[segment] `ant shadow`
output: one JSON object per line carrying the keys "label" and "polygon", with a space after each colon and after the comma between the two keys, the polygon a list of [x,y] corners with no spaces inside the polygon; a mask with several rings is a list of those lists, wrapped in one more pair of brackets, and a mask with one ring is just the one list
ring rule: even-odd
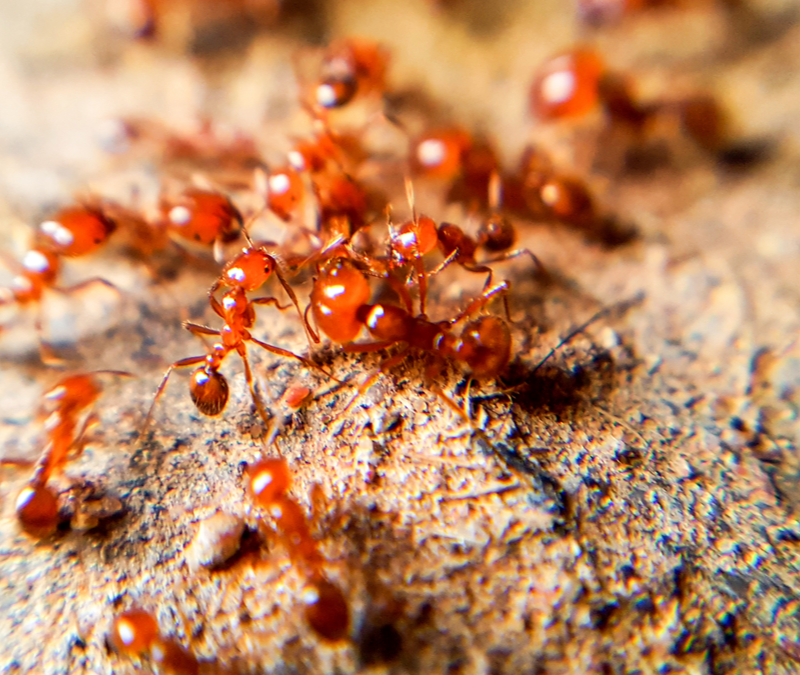
{"label": "ant shadow", "polygon": [[538,417],[545,413],[551,413],[562,419],[573,419],[593,403],[610,399],[618,386],[619,366],[613,355],[608,350],[594,349],[587,359],[576,363],[567,369],[551,364],[531,367],[518,361],[512,362],[508,375],[502,380],[511,392],[513,407],[531,417]]}

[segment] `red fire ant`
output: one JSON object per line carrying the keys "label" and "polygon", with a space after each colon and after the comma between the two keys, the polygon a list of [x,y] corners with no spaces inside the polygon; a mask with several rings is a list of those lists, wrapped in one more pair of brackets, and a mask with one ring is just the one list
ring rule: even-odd
{"label": "red fire ant", "polygon": [[122,613],[114,618],[109,639],[110,643],[119,653],[135,656],[148,655],[160,673],[167,675],[196,675],[199,671],[199,663],[193,655],[175,640],[166,638],[160,633],[157,621],[153,615],[142,609],[135,608]]}
{"label": "red fire ant", "polygon": [[388,57],[384,49],[379,45],[370,41],[351,38],[332,43],[327,49],[322,63],[320,81],[315,90],[315,102],[323,108],[340,108],[354,99],[356,95],[363,95],[373,92],[382,93],[385,85],[385,79]]}
{"label": "red fire ant", "polygon": [[[517,237],[512,223],[497,210],[500,200],[500,186],[499,177],[495,173],[490,181],[490,204],[493,212],[484,220],[476,241],[455,224],[442,223],[437,227],[432,219],[423,215],[417,216],[414,204],[413,186],[410,181],[406,181],[407,196],[412,209],[412,219],[395,229],[390,226],[390,238],[391,258],[394,263],[401,265],[410,264],[414,266],[420,295],[420,314],[425,316],[425,304],[427,289],[427,277],[434,276],[454,262],[471,272],[488,274],[484,289],[492,287],[493,271],[489,265],[526,254],[530,256],[539,271],[543,272],[544,268],[538,258],[527,249],[509,251]],[[434,270],[427,272],[424,267],[422,257],[434,250],[438,246],[445,258]],[[495,254],[492,258],[479,262],[474,255],[481,246]]]}
{"label": "red fire ant", "polygon": [[[344,350],[350,353],[364,353],[382,350],[397,344],[402,344],[400,351],[382,362],[378,371],[363,384],[345,411],[374,383],[381,373],[403,361],[413,349],[432,355],[433,361],[426,373],[429,380],[434,381],[446,359],[458,361],[469,367],[473,375],[480,378],[497,376],[507,367],[511,354],[511,338],[507,323],[498,317],[486,316],[466,323],[460,336],[453,335],[453,328],[472,315],[496,296],[507,294],[508,284],[503,282],[488,288],[452,320],[432,322],[422,315],[413,316],[410,298],[404,286],[387,278],[401,297],[405,307],[384,303],[368,304],[369,286],[365,276],[355,261],[345,258],[334,258],[327,262],[314,282],[310,307],[319,328],[331,339],[345,344]],[[352,343],[364,326],[376,342]]]}
{"label": "red fire ant", "polygon": [[[248,299],[246,293],[260,288],[274,272],[289,296],[309,334],[309,339],[319,340],[306,321],[293,290],[285,279],[274,256],[270,254],[264,246],[256,247],[245,230],[248,247],[228,264],[209,290],[209,301],[212,309],[225,323],[220,330],[184,321],[183,327],[198,336],[214,336],[220,338],[206,355],[183,358],[169,366],[156,392],[143,428],[148,426],[155,405],[162,393],[173,369],[201,365],[193,374],[190,386],[191,397],[198,410],[204,415],[215,416],[222,413],[228,401],[229,391],[227,380],[219,370],[224,359],[233,351],[239,354],[244,364],[246,379],[254,405],[265,424],[269,424],[269,417],[256,390],[247,353],[247,343],[252,342],[270,353],[298,360],[308,367],[329,374],[311,361],[290,351],[271,345],[255,338],[250,332],[256,321],[255,306],[260,305],[272,305],[281,310],[288,309],[290,305],[282,306],[275,297]],[[219,301],[214,295],[221,285],[229,288]]]}
{"label": "red fire ant", "polygon": [[5,257],[6,264],[16,273],[9,288],[0,289],[0,306],[14,304],[21,306],[36,305],[35,327],[40,339],[40,345],[43,361],[54,360],[42,338],[41,303],[45,290],[53,290],[65,295],[69,295],[98,284],[117,290],[108,280],[97,277],[86,280],[67,288],[61,288],[56,285],[61,265],[61,257],[76,257],[91,254],[107,240],[116,227],[116,222],[102,209],[93,205],[81,205],[62,209],[40,224],[35,236],[35,245],[24,254],[21,263]]}
{"label": "red fire ant", "polygon": [[88,429],[97,422],[97,416],[89,412],[103,391],[98,375],[130,376],[129,373],[118,371],[97,371],[69,376],[61,379],[42,397],[45,410],[50,409],[44,423],[48,441],[28,484],[19,494],[16,501],[16,514],[23,530],[35,537],[44,538],[54,533],[59,523],[59,510],[57,493],[46,484],[54,474],[61,471],[70,456],[80,454]]}
{"label": "red fire ant", "polygon": [[293,563],[301,571],[307,582],[302,598],[305,605],[305,617],[308,624],[318,636],[328,641],[335,642],[346,639],[349,632],[350,620],[347,602],[341,590],[326,578],[324,571],[324,560],[310,531],[307,520],[300,507],[287,493],[291,486],[291,475],[285,459],[262,459],[247,469],[247,486],[249,494],[256,505],[266,510],[273,517],[282,541],[289,553]]}
{"label": "red fire ant", "polygon": [[185,240],[194,242],[206,246],[213,246],[215,259],[219,261],[222,257],[224,245],[233,242],[241,235],[243,220],[241,213],[225,195],[213,191],[191,188],[176,197],[161,196],[160,209],[167,231]]}
{"label": "red fire ant", "polygon": [[728,137],[727,121],[723,112],[715,100],[707,95],[692,96],[685,99],[644,104],[636,100],[625,77],[608,71],[599,55],[590,50],[578,48],[550,58],[540,69],[531,88],[531,110],[541,120],[551,120],[580,117],[601,106],[612,124],[627,129],[637,135],[642,134],[648,124],[658,115],[666,113],[675,114],[685,132],[702,148],[713,153],[722,149]]}

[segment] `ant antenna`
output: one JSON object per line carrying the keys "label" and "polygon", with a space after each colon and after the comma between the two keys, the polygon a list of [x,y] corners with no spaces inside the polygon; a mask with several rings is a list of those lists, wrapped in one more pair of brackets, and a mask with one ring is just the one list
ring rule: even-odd
{"label": "ant antenna", "polygon": [[642,302],[645,296],[644,293],[640,293],[630,299],[621,301],[613,305],[609,305],[603,308],[596,313],[585,322],[571,331],[554,346],[546,355],[532,370],[530,375],[534,375],[556,352],[586,330],[592,324],[616,310],[620,310],[624,311]]}

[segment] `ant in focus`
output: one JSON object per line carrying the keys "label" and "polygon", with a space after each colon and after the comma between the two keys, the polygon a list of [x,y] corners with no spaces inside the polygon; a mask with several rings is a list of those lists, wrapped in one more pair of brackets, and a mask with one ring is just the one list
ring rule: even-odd
{"label": "ant in focus", "polygon": [[[264,342],[254,337],[250,332],[256,321],[255,306],[272,305],[281,310],[289,309],[292,305],[281,305],[275,297],[247,298],[247,292],[259,289],[274,273],[289,296],[305,327],[310,341],[319,341],[318,335],[311,329],[301,311],[296,295],[284,277],[274,256],[263,246],[256,246],[245,228],[244,233],[248,246],[228,263],[207,294],[212,310],[225,322],[221,330],[184,321],[183,327],[194,335],[201,337],[211,336],[219,338],[207,354],[180,359],[169,366],[157,390],[145,420],[144,429],[148,426],[156,403],[165,389],[169,377],[174,369],[200,365],[192,375],[190,386],[191,398],[199,412],[208,416],[217,416],[225,410],[229,396],[229,388],[226,378],[220,371],[223,360],[233,351],[238,353],[244,364],[246,381],[255,407],[265,424],[269,425],[270,418],[257,392],[247,352],[247,343],[252,343],[271,353],[296,360],[331,377],[325,370],[308,359],[288,350]],[[214,294],[222,285],[228,288],[219,301]]]}
{"label": "ant in focus", "polygon": [[[400,344],[400,351],[382,362],[377,371],[360,386],[357,394],[344,410],[343,415],[370,388],[382,373],[400,363],[414,350],[422,351],[433,358],[425,377],[432,383],[441,372],[445,360],[459,361],[469,367],[473,375],[480,378],[496,377],[507,368],[511,355],[511,338],[508,324],[500,317],[486,316],[468,322],[457,337],[453,331],[454,327],[471,316],[497,296],[505,296],[509,287],[505,281],[486,289],[454,318],[448,321],[431,322],[422,314],[414,315],[410,297],[404,285],[392,275],[385,277],[401,298],[404,306],[383,303],[369,304],[370,290],[366,275],[352,259],[337,257],[327,261],[314,281],[310,307],[318,327],[333,341],[343,344],[346,353],[365,353],[378,351]],[[375,342],[352,343],[364,327]]]}

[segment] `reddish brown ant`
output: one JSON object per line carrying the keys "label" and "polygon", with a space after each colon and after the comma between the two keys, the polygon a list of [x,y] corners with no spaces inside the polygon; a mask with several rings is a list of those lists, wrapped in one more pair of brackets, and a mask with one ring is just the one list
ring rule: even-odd
{"label": "reddish brown ant", "polygon": [[[495,377],[507,367],[511,352],[511,338],[507,323],[498,317],[487,316],[467,322],[460,336],[454,335],[453,328],[476,312],[493,298],[508,293],[508,284],[503,282],[488,288],[452,320],[431,322],[423,314],[413,316],[410,297],[402,284],[396,281],[392,284],[406,307],[386,303],[368,304],[370,292],[367,278],[355,261],[345,258],[334,258],[327,262],[314,282],[310,307],[318,326],[330,339],[344,344],[346,353],[362,353],[382,350],[397,344],[403,345],[398,352],[381,363],[379,370],[360,387],[357,395],[346,408],[345,413],[383,372],[403,361],[413,349],[432,355],[433,361],[426,373],[428,379],[433,382],[447,359],[465,363],[476,377]],[[376,342],[353,343],[363,326]]]}
{"label": "reddish brown ant", "polygon": [[58,494],[47,484],[51,477],[62,470],[68,459],[82,451],[87,431],[97,420],[97,416],[90,412],[103,390],[98,375],[127,376],[131,374],[119,371],[97,371],[68,376],[58,381],[43,397],[43,407],[47,414],[44,425],[48,440],[35,468],[33,477],[18,495],[16,503],[16,514],[23,530],[35,537],[44,538],[54,533],[59,522]]}
{"label": "reddish brown ant", "polygon": [[135,608],[117,615],[113,621],[109,641],[116,651],[122,654],[137,656],[148,656],[161,674],[168,675],[196,675],[199,671],[199,664],[195,656],[174,640],[166,638],[160,634],[157,621],[152,614],[142,609]]}
{"label": "reddish brown ant", "polygon": [[277,529],[294,565],[300,570],[307,582],[302,599],[305,605],[305,617],[308,624],[319,637],[332,642],[342,641],[348,637],[350,624],[349,609],[343,593],[337,586],[327,579],[324,573],[324,560],[310,531],[308,522],[300,507],[287,493],[291,486],[291,475],[286,460],[269,458],[262,460],[247,468],[247,486],[249,494],[256,505],[266,510],[274,519]]}
{"label": "reddish brown ant", "polygon": [[176,197],[162,195],[159,206],[167,231],[185,240],[195,242],[201,245],[213,247],[215,260],[221,261],[224,245],[235,241],[241,234],[243,223],[242,215],[227,196],[217,192],[195,188],[188,188]]}
{"label": "reddish brown ant", "polygon": [[41,304],[45,290],[53,290],[65,295],[70,295],[94,285],[100,284],[116,291],[116,287],[105,279],[95,277],[65,288],[56,285],[61,266],[61,257],[76,257],[91,254],[106,241],[116,227],[116,221],[111,219],[104,210],[93,205],[81,205],[62,209],[41,223],[36,233],[34,246],[25,253],[20,263],[4,256],[5,263],[15,274],[10,287],[0,290],[0,306],[14,304],[21,306],[36,305],[35,327],[39,337],[42,359],[46,362],[55,360],[43,339]]}
{"label": "reddish brown ant", "polygon": [[[222,273],[209,290],[209,300],[212,310],[225,322],[221,330],[184,321],[183,327],[196,336],[214,336],[220,338],[207,354],[181,359],[169,366],[156,392],[143,428],[148,426],[155,404],[163,392],[172,371],[177,368],[201,366],[194,371],[190,386],[191,397],[198,410],[204,415],[215,416],[222,413],[228,401],[229,391],[227,380],[219,370],[224,359],[233,351],[239,354],[244,364],[246,379],[254,405],[265,424],[269,424],[269,417],[257,393],[247,353],[247,342],[252,343],[273,354],[296,359],[308,367],[329,374],[311,361],[288,350],[271,345],[256,338],[250,332],[256,321],[255,307],[259,305],[272,305],[281,310],[288,309],[290,305],[282,306],[275,297],[248,299],[247,292],[258,290],[274,272],[290,297],[309,334],[309,339],[319,340],[318,336],[313,332],[300,309],[295,293],[283,276],[276,260],[264,246],[256,247],[244,229],[248,245],[238,256],[228,263]],[[219,301],[214,295],[221,285],[229,288]]]}
{"label": "reddish brown ant", "polygon": [[[413,186],[410,181],[406,181],[407,196],[412,209],[412,219],[395,229],[390,226],[390,238],[391,258],[396,265],[412,264],[414,268],[420,295],[420,314],[424,316],[427,288],[427,278],[438,274],[449,265],[454,262],[471,272],[488,274],[484,288],[492,287],[493,271],[489,264],[514,258],[524,254],[529,255],[540,272],[544,272],[544,267],[536,256],[527,249],[509,251],[517,237],[512,223],[500,214],[498,208],[500,201],[500,181],[495,173],[490,182],[490,204],[493,212],[486,218],[479,231],[476,241],[455,224],[442,223],[437,227],[434,221],[425,215],[417,216],[414,204]],[[438,247],[446,258],[432,271],[425,271],[422,257]],[[481,246],[495,254],[492,258],[479,262],[474,255]]]}
{"label": "reddish brown ant", "polygon": [[552,120],[581,117],[601,105],[611,124],[627,129],[639,137],[657,115],[674,114],[687,135],[706,151],[717,152],[722,149],[728,137],[727,120],[718,103],[711,96],[699,95],[673,101],[660,101],[644,104],[636,100],[627,79],[620,74],[608,71],[599,55],[590,50],[577,48],[549,59],[540,69],[531,88],[531,110],[541,120]]}
{"label": "reddish brown ant", "polygon": [[315,102],[323,108],[339,108],[349,103],[358,95],[364,95],[371,92],[382,93],[384,88],[388,57],[384,49],[376,43],[367,40],[350,38],[332,43],[327,49],[322,61],[320,81],[315,90]]}
{"label": "reddish brown ant", "polygon": [[[510,250],[516,241],[516,231],[511,221],[500,212],[499,208],[501,201],[501,186],[499,174],[493,173],[489,185],[489,204],[491,212],[482,222],[477,234],[477,239],[472,238],[456,225],[448,223],[441,223],[436,231],[438,245],[445,258],[435,269],[430,272],[430,276],[436,275],[452,263],[457,263],[468,271],[476,273],[487,273],[484,288],[491,287],[493,278],[493,271],[490,265],[525,255],[530,257],[538,273],[542,276],[547,276],[546,269],[536,255],[526,248],[522,249]],[[478,262],[475,256],[479,248],[485,249],[494,256]]]}

